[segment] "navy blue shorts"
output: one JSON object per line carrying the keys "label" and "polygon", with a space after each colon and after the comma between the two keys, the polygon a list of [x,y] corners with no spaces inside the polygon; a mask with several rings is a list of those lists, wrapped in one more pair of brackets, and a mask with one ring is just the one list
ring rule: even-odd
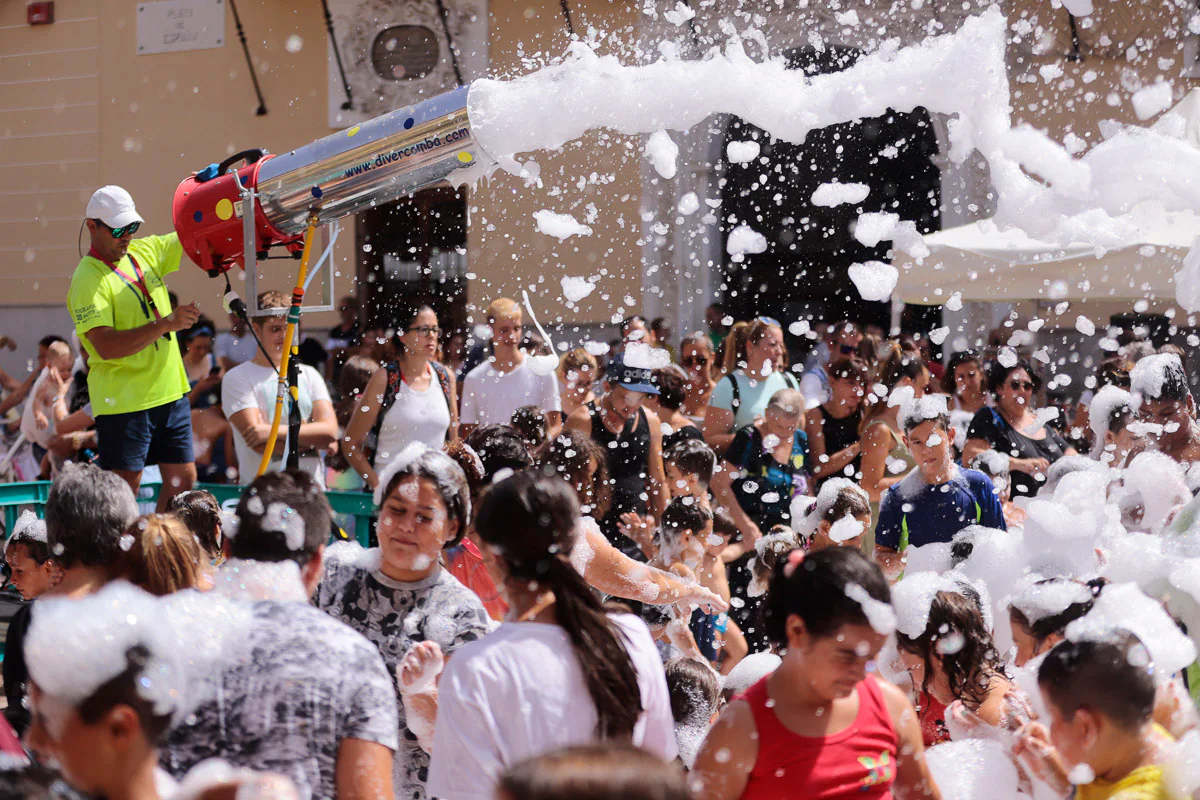
{"label": "navy blue shorts", "polygon": [[98,436],[99,466],[104,470],[141,471],[147,465],[192,463],[194,458],[190,406],[186,396],[174,402],[141,411],[97,417],[95,425]]}

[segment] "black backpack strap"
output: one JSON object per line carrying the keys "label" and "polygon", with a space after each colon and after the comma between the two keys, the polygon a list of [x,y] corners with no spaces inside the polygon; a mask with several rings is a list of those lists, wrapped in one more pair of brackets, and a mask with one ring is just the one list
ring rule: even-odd
{"label": "black backpack strap", "polygon": [[453,379],[447,369],[440,362],[430,362],[439,383],[448,407],[450,413],[451,423],[451,431],[456,431],[458,423],[458,413],[451,390],[452,383]]}
{"label": "black backpack strap", "polygon": [[725,376],[731,383],[732,391],[731,409],[736,414],[740,406],[740,386],[734,374],[732,373]]}
{"label": "black backpack strap", "polygon": [[374,467],[378,444],[378,439],[386,414],[395,401],[402,379],[402,374],[397,360],[390,360],[385,365],[387,379],[379,410],[374,424],[371,431],[368,435],[364,446],[369,463]]}
{"label": "black backpack strap", "polygon": [[785,382],[792,389],[799,390],[799,385],[793,373],[789,370],[785,370],[783,373]]}

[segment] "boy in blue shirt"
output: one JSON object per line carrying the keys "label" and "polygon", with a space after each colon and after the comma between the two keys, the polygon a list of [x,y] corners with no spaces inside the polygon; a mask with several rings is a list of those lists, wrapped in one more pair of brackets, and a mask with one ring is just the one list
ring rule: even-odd
{"label": "boy in blue shirt", "polygon": [[917,400],[901,419],[907,445],[916,460],[916,468],[903,480],[889,489],[881,500],[876,535],[875,558],[889,579],[895,581],[903,571],[906,547],[935,543],[949,543],[958,532],[972,525],[1007,530],[1000,501],[990,478],[980,471],[960,468],[952,460],[952,448],[955,433],[950,424],[944,397],[934,395]]}

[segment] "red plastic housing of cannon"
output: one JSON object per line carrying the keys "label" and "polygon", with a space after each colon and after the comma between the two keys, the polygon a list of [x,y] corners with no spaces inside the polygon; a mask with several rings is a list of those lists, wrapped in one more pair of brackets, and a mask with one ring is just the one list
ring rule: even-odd
{"label": "red plastic housing of cannon", "polygon": [[[173,224],[186,254],[212,277],[230,270],[235,264],[244,268],[243,202],[239,184],[248,188],[257,186],[258,170],[273,156],[266,154],[254,163],[201,182],[194,173],[182,182],[176,189],[172,205]],[[283,245],[294,251],[302,247],[302,236],[286,236],[270,225],[256,201],[253,211],[255,218],[255,251],[264,254],[270,247]]]}

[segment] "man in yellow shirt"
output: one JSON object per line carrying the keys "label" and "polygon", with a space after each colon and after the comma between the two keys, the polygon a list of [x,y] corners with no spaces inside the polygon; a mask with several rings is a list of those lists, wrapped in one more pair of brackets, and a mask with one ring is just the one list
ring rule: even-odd
{"label": "man in yellow shirt", "polygon": [[172,311],[164,277],[178,268],[183,252],[177,234],[131,238],[143,222],[128,191],[116,186],[104,186],[94,193],[85,211],[91,246],[72,277],[67,303],[82,344],[89,356],[88,384],[93,416],[96,420],[100,466],[119,475],[137,492],[145,465],[159,464],[164,482],[157,506],[161,512],[173,495],[189,490],[196,481],[187,377],[174,333],[189,328],[201,314],[194,302]]}

